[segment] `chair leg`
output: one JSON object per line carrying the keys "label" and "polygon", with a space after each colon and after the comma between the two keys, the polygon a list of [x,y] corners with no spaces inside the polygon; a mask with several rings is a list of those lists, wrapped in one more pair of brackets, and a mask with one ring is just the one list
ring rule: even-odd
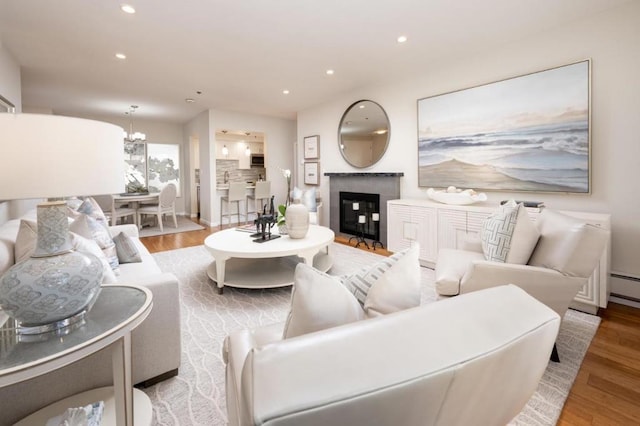
{"label": "chair leg", "polygon": [[158,213],[160,214],[157,214],[158,223],[160,228],[160,231],[163,232],[163,217],[162,213]]}
{"label": "chair leg", "polygon": [[177,223],[177,218],[175,213],[175,209],[172,213],[173,217],[174,227],[177,229],[178,228]]}
{"label": "chair leg", "polygon": [[554,342],[554,344],[551,355],[550,360],[554,362],[560,362],[559,354],[558,353],[557,346]]}

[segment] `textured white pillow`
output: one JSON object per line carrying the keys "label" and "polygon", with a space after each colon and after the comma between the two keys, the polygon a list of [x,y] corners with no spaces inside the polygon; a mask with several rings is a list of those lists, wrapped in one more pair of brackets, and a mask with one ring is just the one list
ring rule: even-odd
{"label": "textured white pillow", "polygon": [[408,260],[401,267],[406,275],[402,280],[408,280],[404,283],[407,289],[413,291],[417,288],[419,295],[420,275],[420,267],[418,259],[419,251],[419,246],[416,244],[411,247],[395,254],[389,257],[385,258],[373,265],[364,267],[359,271],[353,274],[341,277],[342,284],[353,294],[363,307],[364,307],[371,288],[383,275],[397,264],[401,260],[407,256]]}
{"label": "textured white pillow", "polygon": [[338,279],[321,272],[308,265],[300,263],[295,270],[290,311],[284,329],[283,338],[289,338],[357,321],[364,318],[364,313],[360,305],[353,295],[342,285]]}
{"label": "textured white pillow", "polygon": [[93,218],[83,213],[70,224],[70,230],[86,238],[94,240],[103,251],[111,267],[117,275],[118,274],[119,264],[115,244],[112,239],[107,226]]}
{"label": "textured white pillow", "polygon": [[539,232],[529,217],[523,204],[516,204],[513,199],[499,208],[484,220],[480,234],[482,243],[482,248],[486,259],[492,261],[517,264],[527,264],[539,238]]}
{"label": "textured white pillow", "polygon": [[300,199],[302,204],[307,208],[309,212],[317,212],[316,192],[316,188],[312,188],[304,191],[298,188],[299,187],[295,187],[292,191],[292,199]]}

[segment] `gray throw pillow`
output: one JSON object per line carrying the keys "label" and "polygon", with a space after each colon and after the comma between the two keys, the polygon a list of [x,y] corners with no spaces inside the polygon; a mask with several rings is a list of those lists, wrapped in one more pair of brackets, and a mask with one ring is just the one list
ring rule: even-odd
{"label": "gray throw pillow", "polygon": [[142,262],[141,256],[132,238],[124,233],[122,232],[114,237],[113,240],[115,244],[118,259],[120,264],[129,263],[137,263]]}

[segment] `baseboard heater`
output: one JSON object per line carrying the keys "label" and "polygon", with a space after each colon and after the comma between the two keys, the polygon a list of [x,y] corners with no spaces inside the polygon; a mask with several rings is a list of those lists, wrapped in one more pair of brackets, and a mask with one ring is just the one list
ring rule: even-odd
{"label": "baseboard heater", "polygon": [[[640,278],[638,277],[631,276],[618,273],[610,273],[611,277],[640,283]],[[611,292],[610,296],[625,300],[632,301],[630,302],[640,303],[640,298],[635,297]]]}

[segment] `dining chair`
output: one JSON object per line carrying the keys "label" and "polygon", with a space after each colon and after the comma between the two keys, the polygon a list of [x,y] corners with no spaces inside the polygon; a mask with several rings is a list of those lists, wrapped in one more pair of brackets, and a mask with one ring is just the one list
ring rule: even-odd
{"label": "dining chair", "polygon": [[157,217],[158,223],[161,231],[163,231],[163,216],[166,214],[171,214],[173,218],[174,227],[178,229],[175,208],[175,202],[177,194],[177,190],[175,184],[169,183],[161,191],[159,195],[159,199],[157,204],[138,207],[137,210],[137,222],[139,227],[141,227],[143,215],[153,215]]}
{"label": "dining chair", "polygon": [[[229,186],[228,195],[220,197],[220,226],[222,229],[223,219],[225,216],[229,219],[228,223],[231,224],[231,216],[235,213],[231,213],[231,203],[235,202],[237,207],[237,212],[234,214],[237,215],[237,223],[240,224],[240,216],[245,216],[245,223],[248,219],[247,213],[247,206],[246,183],[242,182],[230,183]],[[244,214],[240,212],[240,201],[244,201],[245,207]],[[227,214],[224,213],[224,207],[225,203],[227,207]]]}

